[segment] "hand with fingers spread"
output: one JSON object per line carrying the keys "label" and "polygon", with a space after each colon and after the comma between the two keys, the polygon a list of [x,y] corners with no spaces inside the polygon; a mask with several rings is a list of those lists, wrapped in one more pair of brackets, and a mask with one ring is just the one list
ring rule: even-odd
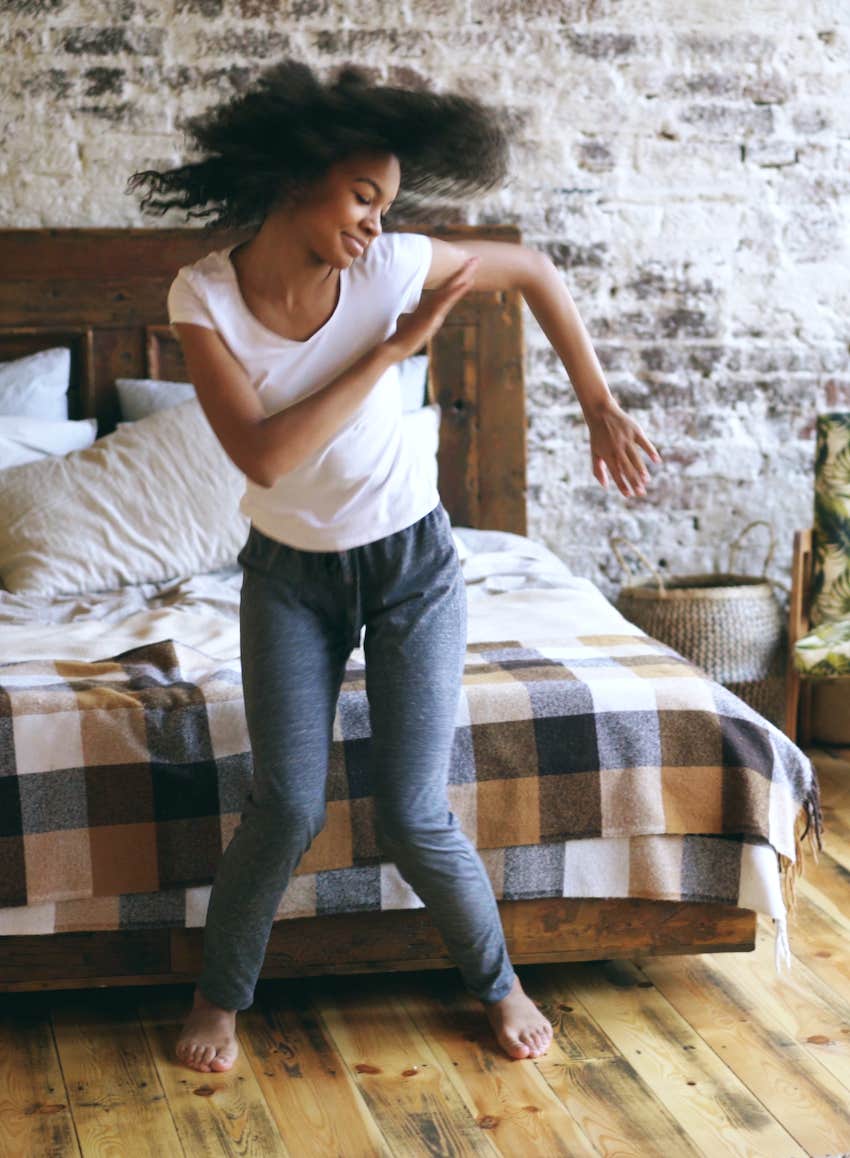
{"label": "hand with fingers spread", "polygon": [[395,359],[400,361],[417,353],[442,325],[449,311],[462,296],[473,287],[476,267],[480,259],[476,256],[471,258],[450,278],[438,288],[423,295],[415,311],[399,316],[395,333],[384,343],[392,352]]}
{"label": "hand with fingers spread", "polygon": [[617,402],[612,398],[587,421],[589,428],[593,474],[603,487],[607,487],[606,465],[615,482],[626,497],[645,494],[645,484],[650,477],[640,452],[645,451],[653,462],[661,463],[661,455],[645,435],[639,424],[622,410]]}

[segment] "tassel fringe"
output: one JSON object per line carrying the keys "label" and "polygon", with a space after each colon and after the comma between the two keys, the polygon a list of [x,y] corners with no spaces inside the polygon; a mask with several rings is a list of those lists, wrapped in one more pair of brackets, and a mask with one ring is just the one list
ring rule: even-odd
{"label": "tassel fringe", "polygon": [[775,918],[775,970],[780,976],[783,964],[790,973],[792,967],[792,960],[788,938],[787,927],[787,918]]}
{"label": "tassel fringe", "polygon": [[[782,854],[778,854],[783,896],[788,915],[792,918],[796,912],[796,878],[805,874],[805,852],[803,842],[808,838],[810,852],[814,859],[815,865],[819,863],[818,850],[823,851],[823,820],[819,786],[815,770],[812,765],[811,772],[811,786],[795,821],[795,857],[793,861]],[[780,952],[779,940],[780,930],[777,925],[777,960]]]}

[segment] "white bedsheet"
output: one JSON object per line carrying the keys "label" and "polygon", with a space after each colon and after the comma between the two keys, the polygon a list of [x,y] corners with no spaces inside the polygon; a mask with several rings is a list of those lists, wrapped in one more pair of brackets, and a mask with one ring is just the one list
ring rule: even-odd
{"label": "white bedsheet", "polygon": [[[158,583],[137,585],[98,593],[42,599],[0,591],[0,663],[39,659],[101,660],[140,645],[172,638],[217,658],[231,659],[239,657],[238,608],[243,571],[236,566]],[[468,643],[518,638],[530,644],[558,642],[559,638],[594,633],[642,634],[638,628],[627,621],[590,580],[574,576],[563,562],[543,544],[522,535],[455,526],[453,532],[465,575],[468,600]],[[362,643],[352,655],[363,662]]]}

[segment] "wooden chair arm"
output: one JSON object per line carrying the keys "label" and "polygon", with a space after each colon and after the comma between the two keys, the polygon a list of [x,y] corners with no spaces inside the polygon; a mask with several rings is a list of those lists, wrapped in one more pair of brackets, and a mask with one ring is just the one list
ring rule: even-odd
{"label": "wooden chair arm", "polygon": [[808,634],[811,624],[811,608],[810,597],[813,562],[813,527],[795,531],[791,576],[791,592],[789,606],[789,649],[793,648],[797,640]]}
{"label": "wooden chair arm", "polygon": [[786,676],[786,718],[785,731],[789,738],[802,747],[810,742],[811,728],[811,686],[801,676],[794,664],[794,644],[809,632],[811,625],[811,585],[813,565],[813,527],[795,531],[791,573],[791,590],[788,615],[788,652]]}

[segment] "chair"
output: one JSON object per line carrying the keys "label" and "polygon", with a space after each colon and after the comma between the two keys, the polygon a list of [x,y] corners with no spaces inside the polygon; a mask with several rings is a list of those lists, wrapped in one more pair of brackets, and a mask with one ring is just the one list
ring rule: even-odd
{"label": "chair", "polygon": [[795,532],[792,566],[792,586],[789,607],[789,656],[786,686],[786,734],[801,747],[818,740],[829,743],[850,744],[850,412],[831,412],[817,415],[814,526]]}

